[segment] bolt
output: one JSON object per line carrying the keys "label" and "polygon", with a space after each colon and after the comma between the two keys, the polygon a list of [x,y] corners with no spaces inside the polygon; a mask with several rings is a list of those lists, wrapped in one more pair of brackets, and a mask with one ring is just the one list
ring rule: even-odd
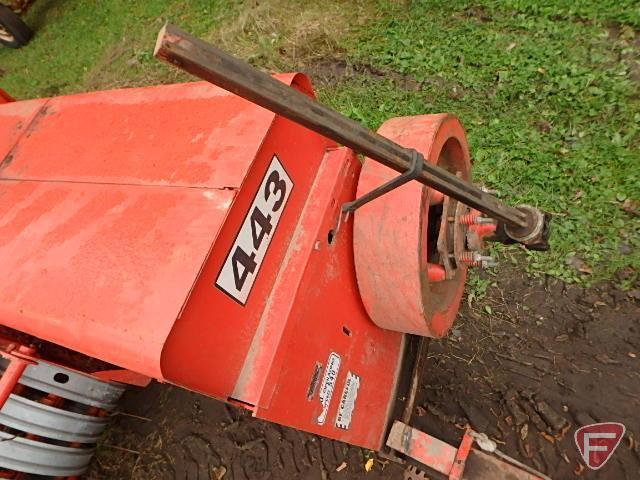
{"label": "bolt", "polygon": [[482,268],[489,268],[497,266],[497,263],[493,257],[489,256],[482,255],[476,252],[469,251],[465,251],[460,254],[458,260],[462,262],[466,263],[470,266],[478,266]]}
{"label": "bolt", "polygon": [[484,268],[492,268],[497,267],[498,263],[497,262],[493,257],[489,256],[484,256],[480,255],[481,267]]}
{"label": "bolt", "polygon": [[468,264],[471,266],[475,266],[475,263],[474,252],[468,251],[464,251],[459,254],[457,260]]}
{"label": "bolt", "polygon": [[459,223],[466,225],[480,225],[493,224],[494,220],[490,218],[472,214],[468,214],[459,216]]}

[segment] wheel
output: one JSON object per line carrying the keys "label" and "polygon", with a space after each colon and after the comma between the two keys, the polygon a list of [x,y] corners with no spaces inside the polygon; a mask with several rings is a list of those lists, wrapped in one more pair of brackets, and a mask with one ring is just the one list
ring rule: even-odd
{"label": "wheel", "polygon": [[11,48],[19,48],[27,44],[33,34],[32,30],[25,24],[19,16],[6,6],[0,4],[0,43]]}

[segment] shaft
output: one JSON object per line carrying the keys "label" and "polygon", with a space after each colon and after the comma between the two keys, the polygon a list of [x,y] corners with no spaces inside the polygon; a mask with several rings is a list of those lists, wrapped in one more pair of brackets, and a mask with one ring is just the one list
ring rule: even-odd
{"label": "shaft", "polygon": [[[297,91],[246,63],[187,33],[168,23],[160,32],[155,51],[156,56],[204,80],[208,81],[348,147],[399,172],[405,172],[411,164],[411,150],[407,149]],[[416,180],[514,228],[528,228],[526,214],[516,208],[507,205],[474,185],[459,178],[440,167],[424,162],[422,172]]]}

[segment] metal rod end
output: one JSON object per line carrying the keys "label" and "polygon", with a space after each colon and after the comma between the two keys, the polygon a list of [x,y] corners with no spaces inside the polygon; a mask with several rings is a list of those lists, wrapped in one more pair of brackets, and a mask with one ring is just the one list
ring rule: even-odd
{"label": "metal rod end", "polygon": [[154,57],[158,57],[158,54],[161,49],[163,45],[166,34],[167,28],[169,25],[168,21],[160,30],[155,44],[154,51],[153,53]]}

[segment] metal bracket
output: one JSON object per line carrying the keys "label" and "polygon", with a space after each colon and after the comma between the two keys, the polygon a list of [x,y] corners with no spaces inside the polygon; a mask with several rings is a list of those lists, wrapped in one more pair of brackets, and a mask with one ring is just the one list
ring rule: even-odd
{"label": "metal bracket", "polygon": [[[479,434],[467,427],[459,448],[450,445],[428,434],[399,421],[395,421],[392,426],[385,444],[391,449],[412,459],[429,468],[446,476],[448,480],[460,480],[467,478],[494,480],[551,480],[549,477],[518,461],[504,454],[495,448],[496,444],[483,434]],[[467,461],[473,455],[473,476],[464,473]],[[480,450],[472,448],[474,441],[478,444]]]}
{"label": "metal bracket", "polygon": [[462,480],[467,461],[475,438],[471,435],[472,429],[467,428],[457,451],[455,457],[452,467],[449,473],[449,480]]}
{"label": "metal bracket", "polygon": [[30,358],[35,352],[34,348],[22,345],[18,346],[14,344],[11,344],[5,349],[0,348],[0,409],[2,409],[17,384],[21,379],[28,366],[36,363]]}
{"label": "metal bracket", "polygon": [[423,155],[414,149],[410,149],[411,155],[411,163],[409,168],[406,172],[365,194],[353,201],[344,203],[341,209],[343,213],[350,213],[377,198],[399,187],[410,181],[419,177],[423,169],[425,160]]}

